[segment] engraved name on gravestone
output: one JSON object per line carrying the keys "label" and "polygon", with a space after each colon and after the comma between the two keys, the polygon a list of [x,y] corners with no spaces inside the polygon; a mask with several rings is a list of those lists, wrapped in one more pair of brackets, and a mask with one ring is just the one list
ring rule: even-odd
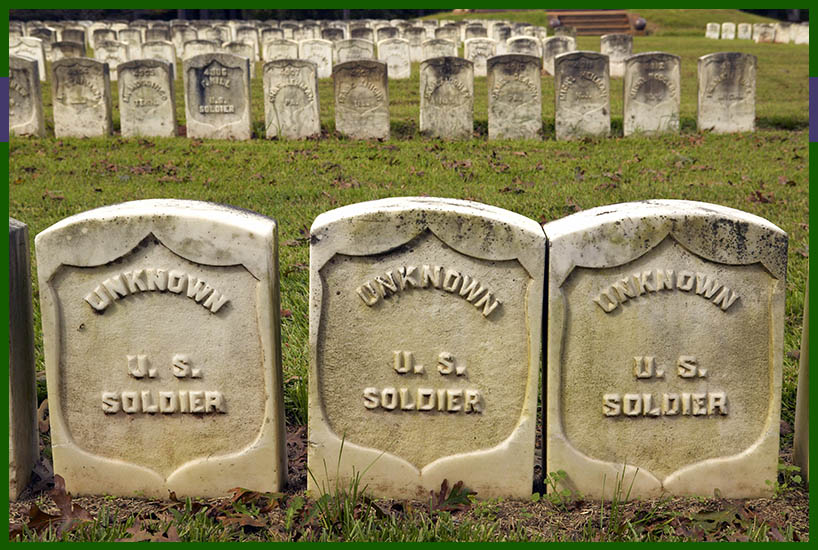
{"label": "engraved name on gravestone", "polygon": [[576,43],[575,39],[570,37],[555,36],[547,38],[543,41],[543,68],[549,75],[554,75],[554,62],[557,55],[576,50]]}
{"label": "engraved name on gravestone", "polygon": [[52,88],[54,127],[55,137],[89,137],[110,135],[112,131],[112,102],[110,86],[109,68],[107,64],[90,58],[65,58],[52,63]]}
{"label": "engraved name on gravestone", "polygon": [[187,137],[244,140],[252,139],[250,100],[249,60],[244,57],[220,53],[212,53],[192,57],[184,60],[183,67],[187,132]]}
{"label": "engraved name on gravestone", "polygon": [[399,38],[381,40],[377,45],[378,59],[387,64],[388,72],[388,78],[393,79],[409,79],[411,74],[410,49],[409,41]]}
{"label": "engraved name on gravestone", "polygon": [[457,44],[450,40],[434,38],[436,39],[427,40],[422,43],[422,54],[423,60],[440,57],[457,57]]}
{"label": "engraved name on gravestone", "polygon": [[624,119],[623,124],[625,136],[636,134],[678,133],[680,128],[679,120],[680,114],[680,56],[661,52],[647,52],[631,56],[625,62],[624,85]]}
{"label": "engraved name on gravestone", "polygon": [[721,31],[721,40],[734,40],[736,37],[736,24],[731,22],[726,22],[722,24]]}
{"label": "engraved name on gravestone", "polygon": [[532,56],[512,54],[492,57],[488,61],[488,139],[539,139],[542,126],[542,109],[540,67],[540,58]]}
{"label": "engraved name on gravestone", "polygon": [[424,60],[420,66],[420,117],[419,132],[426,136],[448,139],[471,139],[473,131],[474,85],[473,63],[469,60],[457,57],[438,57]]}
{"label": "engraved name on gravestone", "polygon": [[[35,371],[35,363],[29,238],[27,225],[9,217],[9,427],[9,501],[16,501],[27,485],[33,468],[39,457],[39,441]],[[35,74],[32,79],[39,84]]]}
{"label": "engraved name on gravestone", "polygon": [[308,39],[300,42],[298,46],[299,49],[298,58],[305,60],[310,61],[316,65],[318,78],[328,78],[332,76],[333,43],[327,40],[317,39]]}
{"label": "engraved name on gravestone", "polygon": [[754,55],[734,52],[720,52],[703,56],[698,59],[698,94],[697,127],[699,131],[711,131],[715,133],[727,133],[753,131],[755,127],[755,96],[757,59]]}
{"label": "engraved name on gravestone", "polygon": [[610,132],[610,87],[607,56],[596,52],[578,51],[558,55],[555,59],[555,127],[557,140],[564,140],[580,138],[587,136],[607,136]]}
{"label": "engraved name on gravestone", "polygon": [[753,498],[771,495],[773,488],[765,481],[777,479],[787,252],[787,235],[764,218],[714,204],[685,201],[661,200],[598,207],[544,225],[549,244],[547,373],[544,471],[565,470],[568,484],[588,498],[611,498],[615,481],[623,476],[631,497],[652,498],[667,494]]}
{"label": "engraved name on gravestone", "polygon": [[372,493],[389,498],[427,498],[430,490],[438,490],[443,480],[461,480],[480,497],[529,497],[532,490],[545,241],[536,222],[502,209],[473,202],[430,198],[393,198],[348,206],[319,215],[311,227],[310,282],[310,342],[311,356],[308,466],[317,478],[308,480],[308,492],[349,482],[357,472]]}
{"label": "engraved name on gravestone", "polygon": [[464,45],[464,58],[472,62],[474,66],[474,73],[475,77],[483,77],[487,76],[487,60],[496,54],[497,42],[491,39],[485,38],[470,38],[465,40]]}
{"label": "engraved name on gravestone", "polygon": [[336,128],[338,132],[354,139],[389,139],[390,133],[387,67],[385,63],[373,60],[357,60],[334,65],[333,72]]}
{"label": "engraved name on gravestone", "polygon": [[17,39],[9,38],[9,55],[27,58],[35,60],[37,64],[39,79],[42,83],[46,81],[46,69],[45,62],[46,58],[42,40],[30,37],[24,37]]}
{"label": "engraved name on gravestone", "polygon": [[15,56],[9,56],[9,78],[8,82],[9,102],[9,135],[32,135],[45,137],[45,130],[41,91],[36,60]]}
{"label": "engraved name on gravestone", "polygon": [[281,137],[291,139],[301,139],[320,134],[320,128],[318,83],[315,65],[310,61],[290,59],[267,62],[263,68],[263,77],[266,138]]}
{"label": "engraved name on gravestone", "polygon": [[350,61],[375,59],[375,46],[373,42],[367,40],[356,38],[342,40],[334,43],[334,64],[343,63]]}
{"label": "engraved name on gravestone", "polygon": [[294,41],[282,39],[280,40],[272,40],[264,44],[263,51],[263,58],[267,61],[272,61],[282,59],[298,59],[298,43]]}
{"label": "engraved name on gravestone", "polygon": [[705,37],[709,39],[720,39],[720,25],[717,23],[707,23]]}
{"label": "engraved name on gravestone", "polygon": [[36,244],[54,468],[72,494],[104,494],[167,499],[170,490],[180,497],[224,496],[236,486],[257,491],[279,491],[286,478],[280,350],[276,221],[244,210],[194,201],[144,200],[96,209],[67,218],[37,235]]}
{"label": "engraved name on gravestone", "polygon": [[611,78],[623,78],[625,69],[625,60],[632,54],[633,38],[631,34],[617,33],[600,36],[600,53],[608,55],[609,59],[610,75]]}
{"label": "engraved name on gravestone", "polygon": [[177,135],[175,104],[175,94],[171,65],[166,61],[150,59],[140,59],[124,63],[119,66],[119,78],[118,83],[121,132],[123,137],[140,136],[171,137]]}

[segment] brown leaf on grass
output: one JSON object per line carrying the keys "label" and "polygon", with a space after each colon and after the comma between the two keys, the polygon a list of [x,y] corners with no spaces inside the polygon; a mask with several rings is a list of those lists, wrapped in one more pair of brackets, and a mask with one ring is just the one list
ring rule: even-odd
{"label": "brown leaf on grass", "polygon": [[760,190],[756,190],[751,193],[747,198],[748,202],[767,203],[774,203],[775,201],[774,193],[772,191],[768,193],[764,193]]}
{"label": "brown leaf on grass", "polygon": [[598,191],[607,190],[612,190],[617,188],[618,187],[617,183],[611,182],[605,182],[594,187],[594,190]]}
{"label": "brown leaf on grass", "polygon": [[61,476],[57,475],[54,478],[55,486],[49,493],[59,510],[59,515],[53,515],[43,511],[35,503],[30,507],[28,521],[26,525],[32,531],[39,532],[53,526],[57,537],[61,537],[63,533],[69,531],[80,523],[93,520],[92,516],[81,506],[72,504],[72,497],[65,492],[65,482]]}
{"label": "brown leaf on grass", "polygon": [[291,318],[292,316],[292,311],[289,309],[280,309],[280,316],[283,318]]}
{"label": "brown leaf on grass", "polygon": [[44,199],[48,198],[52,200],[58,201],[59,200],[64,200],[65,197],[57,192],[53,192],[47,189],[43,192],[42,198]]}
{"label": "brown leaf on grass", "polygon": [[228,516],[217,516],[216,520],[226,527],[235,526],[241,527],[244,531],[245,526],[246,527],[251,529],[247,529],[251,531],[268,526],[267,522],[244,513]]}
{"label": "brown leaf on grass", "polygon": [[512,152],[512,155],[518,156],[525,157],[527,156],[527,152],[523,151],[516,151]]}
{"label": "brown leaf on grass", "polygon": [[778,182],[780,185],[793,186],[797,185],[797,183],[783,175],[778,177]]}
{"label": "brown leaf on grass", "polygon": [[[170,523],[166,529],[153,533],[146,529],[143,523],[138,518],[132,527],[128,528],[125,532],[131,536],[117,539],[116,542],[181,542],[176,524]],[[170,516],[165,515],[164,517],[166,520],[170,519]]]}
{"label": "brown leaf on grass", "polygon": [[577,166],[574,171],[574,179],[577,181],[582,181],[584,180],[584,176],[585,170]]}
{"label": "brown leaf on grass", "polygon": [[458,481],[449,491],[448,480],[444,478],[439,492],[430,491],[431,500],[430,501],[430,511],[459,511],[468,509],[471,505],[470,495],[476,494],[476,492],[472,491],[464,486],[463,481]]}
{"label": "brown leaf on grass", "polygon": [[300,271],[304,271],[308,269],[308,265],[307,265],[303,263],[296,263],[284,270],[284,275],[287,275],[294,272]]}
{"label": "brown leaf on grass", "polygon": [[38,408],[37,413],[38,428],[40,433],[47,433],[50,429],[49,415],[48,404],[48,400],[46,397],[43,401]]}
{"label": "brown leaf on grass", "polygon": [[582,207],[578,205],[573,197],[568,197],[566,200],[566,210],[570,212],[578,212],[582,210]]}

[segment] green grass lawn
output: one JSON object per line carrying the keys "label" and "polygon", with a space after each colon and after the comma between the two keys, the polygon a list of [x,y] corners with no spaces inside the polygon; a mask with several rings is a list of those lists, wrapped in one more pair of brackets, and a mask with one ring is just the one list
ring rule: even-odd
{"label": "green grass lawn", "polygon": [[[275,218],[279,222],[283,360],[287,421],[292,426],[305,425],[308,360],[308,299],[309,227],[317,214],[343,205],[385,197],[424,195],[474,200],[502,207],[544,223],[598,205],[658,198],[689,199],[726,205],[762,216],[785,230],[790,236],[785,329],[783,419],[792,425],[809,249],[808,47],[735,41],[727,44],[703,38],[706,21],[720,21],[711,9],[692,17],[683,10],[673,19],[662,10],[639,10],[647,19],[701,31],[674,35],[669,31],[634,39],[634,52],[665,51],[682,56],[681,135],[650,138],[622,138],[622,81],[612,80],[612,138],[559,143],[554,140],[554,78],[542,76],[544,140],[488,142],[487,137],[487,79],[475,79],[475,134],[472,140],[451,143],[418,136],[418,65],[409,80],[389,82],[392,139],[387,142],[356,142],[335,135],[331,78],[319,83],[323,136],[307,141],[263,140],[263,93],[260,77],[251,82],[254,140],[243,142],[179,138],[161,139],[54,139],[50,88],[46,83],[43,94],[49,136],[43,139],[12,137],[9,144],[9,215],[27,223],[32,237],[60,219],[95,207],[125,201],[159,197],[202,200],[235,205]],[[731,136],[696,133],[696,58],[721,48],[758,55],[757,132]],[[494,540],[504,537],[522,540],[536,532],[550,541],[560,535],[502,521],[507,505],[482,504],[471,507],[465,520],[427,509],[367,516],[368,525],[358,525],[358,539],[375,538],[377,527],[395,538]],[[316,538],[318,531],[306,536],[303,530],[321,515],[319,504],[304,501],[301,487],[274,508],[294,531],[279,530],[276,536],[234,525],[229,528],[180,505],[176,522],[184,540]],[[85,541],[116,537],[135,521],[126,515],[103,525],[68,535]],[[35,266],[33,261],[37,365],[42,371],[42,348]],[[184,91],[179,78],[176,82],[178,124],[184,125]],[[562,513],[555,505],[541,502],[518,513]],[[578,48],[599,51],[599,37],[578,37]],[[787,458],[792,435],[782,436],[782,457]],[[644,505],[632,521],[651,516],[651,506]],[[119,128],[116,88],[114,84],[114,125]],[[316,524],[326,535],[350,518],[340,519],[331,530]],[[580,532],[580,538],[595,538],[600,530]],[[644,536],[623,533],[625,540],[646,540]],[[758,528],[755,533],[762,541],[771,531]],[[337,531],[335,538],[355,538],[347,531]]]}

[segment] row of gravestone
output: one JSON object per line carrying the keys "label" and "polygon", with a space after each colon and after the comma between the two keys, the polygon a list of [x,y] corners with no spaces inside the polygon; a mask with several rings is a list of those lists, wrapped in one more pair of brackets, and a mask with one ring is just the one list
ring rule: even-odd
{"label": "row of gravestone", "polygon": [[[350,483],[357,475],[375,496],[421,499],[445,480],[462,481],[480,497],[528,497],[532,491],[539,398],[543,408],[543,472],[565,471],[564,487],[590,497],[610,498],[619,478],[636,498],[665,494],[741,498],[768,495],[777,476],[788,236],[767,220],[735,209],[689,201],[659,200],[599,207],[542,225],[515,213],[475,202],[432,198],[391,198],[346,206],[317,216],[310,230],[308,490],[313,493]],[[99,208],[64,219],[36,236],[35,243],[54,470],[72,494],[219,496],[238,486],[257,491],[280,491],[287,478],[281,358],[277,222],[246,210],[196,201],[146,200]],[[38,450],[27,232],[25,225],[10,219],[10,495],[13,500],[24,487]],[[804,452],[805,416],[796,428],[796,447]]]}
{"label": "row of gravestone", "polygon": [[[247,140],[252,137],[249,59],[229,54],[203,54],[185,60],[183,67],[187,137]],[[555,57],[555,124],[557,140],[610,134],[609,56],[594,52],[574,51]],[[722,133],[755,130],[756,56],[739,53],[715,53],[698,58],[698,129]],[[52,65],[52,95],[55,137],[103,136],[112,134],[112,107],[108,64],[85,58],[63,58]],[[624,135],[679,132],[680,90],[680,57],[658,51],[629,56],[625,61],[624,112]],[[542,128],[540,58],[526,55],[493,56],[487,60],[489,139],[519,138],[538,139]],[[442,57],[425,60],[420,67],[420,133],[446,139],[470,139],[473,135],[474,63],[460,57]],[[320,134],[318,82],[316,64],[303,60],[280,60],[264,64],[265,137],[300,138]],[[160,60],[136,60],[120,64],[118,85],[122,136],[177,136],[172,65]],[[355,139],[389,139],[390,131],[387,64],[372,60],[358,60],[333,66],[336,131]],[[44,136],[45,130],[36,61],[10,57],[10,134]]]}
{"label": "row of gravestone", "polygon": [[707,23],[706,28],[705,38],[728,40],[738,39],[743,40],[752,40],[758,43],[782,43],[809,44],[809,23],[795,24],[782,22],[774,23],[758,23],[754,24],[744,23],[737,24],[730,22],[716,23]]}

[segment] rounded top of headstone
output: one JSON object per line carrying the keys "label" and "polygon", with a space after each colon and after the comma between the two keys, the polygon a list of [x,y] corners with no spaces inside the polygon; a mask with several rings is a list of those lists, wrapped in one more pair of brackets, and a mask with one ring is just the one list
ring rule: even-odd
{"label": "rounded top of headstone", "polygon": [[487,68],[490,69],[496,64],[513,63],[519,63],[532,64],[539,67],[541,62],[540,58],[536,56],[524,54],[518,54],[507,54],[492,56],[487,59]]}
{"label": "rounded top of headstone", "polygon": [[677,63],[681,62],[680,56],[666,52],[656,51],[651,51],[649,52],[642,52],[630,55],[625,60],[625,64],[636,63],[651,60],[673,61]]}
{"label": "rounded top of headstone", "polygon": [[744,59],[751,59],[755,64],[758,58],[754,55],[748,53],[738,52],[716,52],[704,55],[698,58],[699,63],[705,62],[709,60],[728,60],[732,62]]}

